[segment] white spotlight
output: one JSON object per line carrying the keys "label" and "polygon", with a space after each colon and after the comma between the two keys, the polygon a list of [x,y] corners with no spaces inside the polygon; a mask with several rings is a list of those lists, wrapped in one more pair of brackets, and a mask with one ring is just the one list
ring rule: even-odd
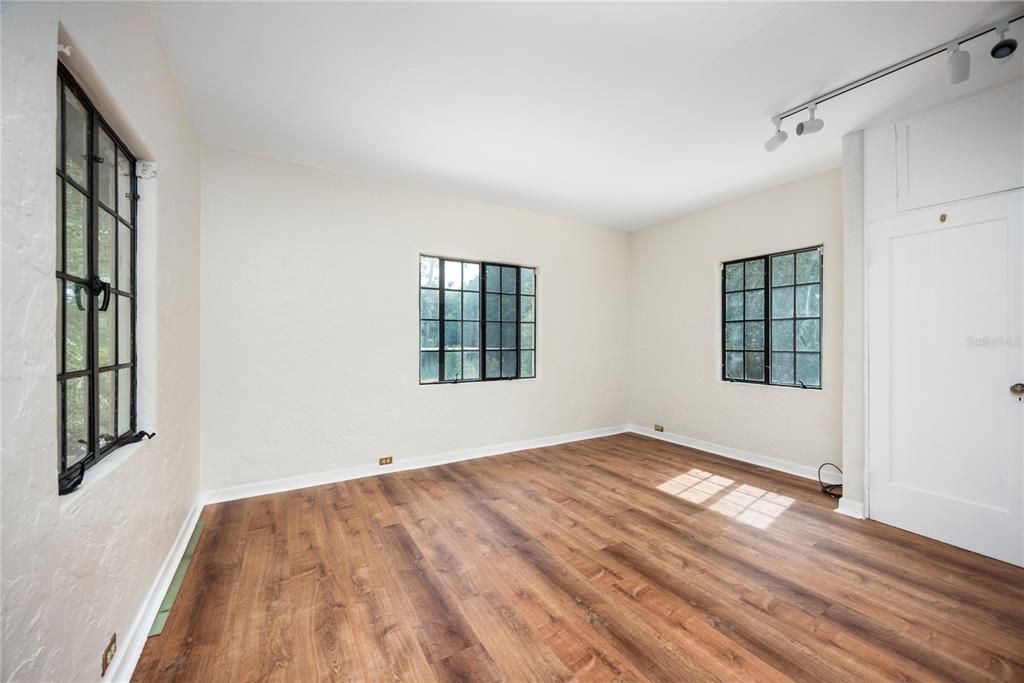
{"label": "white spotlight", "polygon": [[766,151],[771,152],[775,150],[783,144],[788,138],[788,134],[780,129],[781,121],[777,118],[773,118],[772,120],[775,125],[776,131],[774,135],[764,144]]}
{"label": "white spotlight", "polygon": [[947,49],[946,74],[948,84],[952,85],[961,83],[967,81],[970,76],[970,53],[964,50],[961,50],[959,44],[954,44]]}
{"label": "white spotlight", "polygon": [[815,118],[816,105],[812,104],[808,106],[809,116],[809,120],[798,123],[796,127],[796,135],[802,136],[818,132],[823,128],[824,124],[823,120]]}

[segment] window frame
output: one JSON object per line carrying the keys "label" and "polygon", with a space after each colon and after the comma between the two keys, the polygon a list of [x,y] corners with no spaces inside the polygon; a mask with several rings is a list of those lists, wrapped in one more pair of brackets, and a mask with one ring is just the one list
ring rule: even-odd
{"label": "window frame", "polygon": [[[438,259],[438,350],[438,372],[436,381],[424,381],[421,364],[423,353],[432,353],[432,349],[424,349],[422,345],[422,323],[434,320],[423,317],[422,291],[436,289],[423,284],[421,275],[417,285],[418,304],[417,353],[419,371],[418,382],[422,386],[537,379],[537,271],[538,267],[497,261],[460,258],[420,252],[418,259],[420,264],[426,259]],[[498,267],[500,276],[501,269],[514,268],[516,272],[515,299],[515,376],[496,376],[488,377],[486,369],[486,352],[496,350],[487,348],[487,322],[509,324],[504,321],[487,321],[486,294],[508,295],[501,291],[487,292],[487,267]],[[473,264],[479,266],[479,300],[478,319],[474,321],[463,318],[449,320],[445,319],[445,291],[456,291],[464,293],[471,290],[445,290],[445,262],[457,262],[462,265]],[[464,346],[457,350],[445,350],[445,322],[476,322],[479,326],[479,377],[469,378],[445,379],[444,361],[446,352],[467,353]],[[522,298],[527,296],[533,298],[533,320],[524,322],[533,326],[533,347],[523,348]],[[533,292],[525,295],[522,290],[522,269],[533,270]],[[523,351],[533,352],[533,375],[523,375]],[[504,353],[510,350],[502,348],[499,341],[499,352]]]}
{"label": "window frame", "polygon": [[[820,391],[824,388],[823,373],[824,335],[824,287],[825,271],[824,244],[811,246],[730,260],[720,263],[720,380],[726,382]],[[817,250],[819,257],[819,280],[812,283],[797,284],[795,266],[793,284],[778,286],[795,288],[804,284],[819,284],[820,294],[818,316],[806,317],[797,316],[795,310],[792,318],[779,318],[778,320],[800,320],[819,320],[819,347],[817,351],[796,351],[796,331],[794,327],[794,362],[798,353],[816,353],[819,359],[818,385],[810,386],[797,381],[794,368],[794,384],[772,382],[771,366],[772,350],[773,312],[772,299],[773,281],[772,264],[774,258],[803,253]],[[763,352],[764,356],[764,380],[746,379],[746,371],[743,378],[729,377],[727,373],[727,353],[737,351],[727,349],[727,323],[743,322],[745,332],[746,322],[757,322],[757,319],[746,320],[746,291],[757,291],[757,288],[747,289],[745,278],[743,290],[726,291],[726,273],[729,266],[759,260],[764,263],[764,284],[763,288],[764,324]],[[727,294],[734,294],[738,292],[744,293],[744,316],[741,322],[727,320]],[[744,363],[747,351],[744,347]]]}
{"label": "window frame", "polygon": [[[58,61],[57,70],[57,144],[55,200],[59,202],[56,228],[59,232],[55,268],[58,310],[56,333],[58,419],[57,479],[59,494],[71,493],[80,483],[85,472],[122,446],[136,441],[138,378],[137,340],[138,298],[137,250],[138,238],[138,159],[102,115],[68,68]],[[86,455],[68,467],[67,383],[78,378],[88,378]],[[72,92],[86,112],[86,166],[88,170],[84,185],[72,177],[67,167],[68,121],[68,91]],[[100,220],[104,213],[112,222],[109,281],[105,289],[111,303],[107,326],[113,361],[103,365],[100,358],[100,298],[107,295],[94,291],[100,276]],[[79,287],[74,297],[88,302],[86,306],[84,368],[70,371],[66,368],[68,340],[67,291],[68,284]],[[68,272],[68,203],[69,189],[81,195],[84,201],[83,227],[85,274],[81,276]],[[113,177],[113,207],[103,204],[99,183],[101,160],[99,147],[101,133],[110,140],[115,157],[109,170]],[[109,405],[114,432],[101,446],[100,399],[101,375],[111,376]],[[127,429],[121,431],[120,378],[123,371],[130,372]],[[124,303],[128,303],[127,359],[122,359],[120,328]],[[130,254],[125,265],[120,254],[122,229],[127,229]],[[118,158],[126,159],[130,188],[123,189]],[[122,193],[128,199],[129,207],[127,220],[121,212],[120,201]],[[126,281],[122,279],[121,266],[127,265],[130,271]]]}

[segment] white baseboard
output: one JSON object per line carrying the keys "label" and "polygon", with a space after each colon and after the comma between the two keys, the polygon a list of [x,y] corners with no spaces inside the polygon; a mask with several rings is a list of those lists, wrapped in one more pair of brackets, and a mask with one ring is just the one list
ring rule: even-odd
{"label": "white baseboard", "polygon": [[629,431],[625,424],[610,427],[512,442],[421,457],[401,461],[391,466],[382,467],[376,464],[359,465],[347,468],[254,483],[207,491],[200,495],[200,504],[204,505],[305,488],[394,472],[417,469],[468,460],[617,434]]}
{"label": "white baseboard", "polygon": [[840,499],[836,512],[847,516],[859,519],[865,519],[864,510],[864,503],[851,500],[844,497]]}
{"label": "white baseboard", "polygon": [[142,605],[125,638],[119,641],[118,649],[107,675],[110,681],[126,683],[130,680],[147,639],[152,625],[186,548],[201,513],[202,505],[196,502],[180,529],[177,537],[166,557]]}
{"label": "white baseboard", "polygon": [[[659,432],[646,427],[631,424],[627,426],[628,431],[664,441],[692,448],[746,463],[769,468],[815,481],[818,481],[818,468],[791,462],[682,435],[668,432]],[[822,480],[826,483],[842,483],[834,471],[830,473],[822,471]]]}

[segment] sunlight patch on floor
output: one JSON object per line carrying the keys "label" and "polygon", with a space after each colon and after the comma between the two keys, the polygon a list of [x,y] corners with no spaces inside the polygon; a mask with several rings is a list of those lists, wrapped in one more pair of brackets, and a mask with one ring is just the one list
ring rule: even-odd
{"label": "sunlight patch on floor", "polygon": [[698,505],[703,504],[711,498],[717,497],[708,508],[718,513],[759,529],[766,529],[793,504],[794,499],[758,488],[747,484],[737,484],[733,479],[695,468],[662,483],[657,488],[664,492]]}
{"label": "sunlight patch on floor", "polygon": [[693,503],[700,504],[735,483],[733,480],[704,471],[695,468],[684,474],[679,475],[658,486],[660,490]]}

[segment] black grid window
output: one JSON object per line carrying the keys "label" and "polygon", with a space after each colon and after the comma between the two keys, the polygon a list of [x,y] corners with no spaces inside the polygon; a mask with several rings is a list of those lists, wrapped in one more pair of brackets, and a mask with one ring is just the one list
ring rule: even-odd
{"label": "black grid window", "polygon": [[821,389],[821,318],[822,250],[821,246],[724,263],[722,270],[722,376],[724,380]]}
{"label": "black grid window", "polygon": [[536,331],[535,314],[535,268],[422,256],[420,262],[420,381],[424,384],[487,380],[531,378],[535,376]]}
{"label": "black grid window", "polygon": [[60,64],[57,77],[56,182],[57,373],[59,436],[58,460],[60,492],[67,493],[79,483],[85,470],[131,438],[136,428],[135,288],[136,212],[135,159],[94,108],[69,72]]}

